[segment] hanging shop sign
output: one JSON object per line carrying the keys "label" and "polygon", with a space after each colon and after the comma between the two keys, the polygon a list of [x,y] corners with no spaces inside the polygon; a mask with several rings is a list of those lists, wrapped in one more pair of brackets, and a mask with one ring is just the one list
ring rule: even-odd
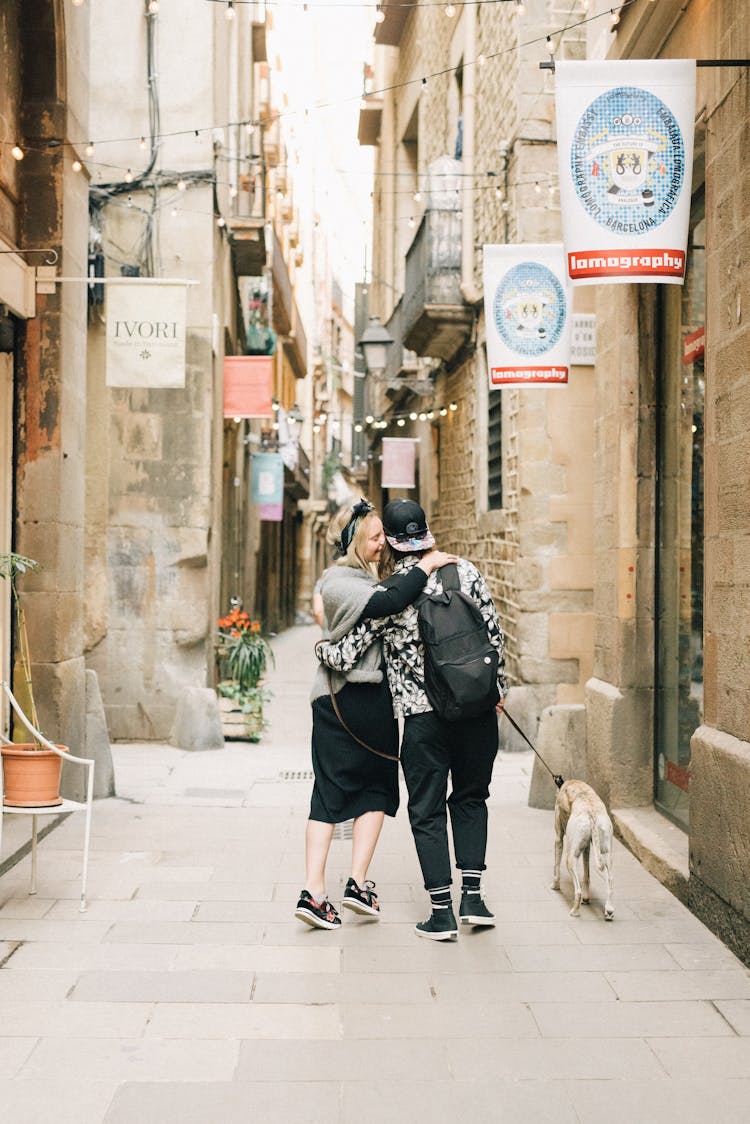
{"label": "hanging shop sign", "polygon": [[258,512],[260,520],[280,522],[283,518],[283,500],[284,466],[283,459],[279,453],[261,453],[252,456],[252,502],[258,506]]}
{"label": "hanging shop sign", "polygon": [[680,284],[684,281],[691,195],[695,101],[695,60],[557,61],[555,71],[558,153],[563,239],[569,276],[574,283],[659,282]]}
{"label": "hanging shop sign", "polygon": [[106,384],[111,387],[183,388],[185,384],[186,284],[178,282],[139,284],[130,280],[113,280],[107,285],[106,302]]}
{"label": "hanging shop sign", "polygon": [[415,481],[416,445],[414,439],[404,438],[382,438],[382,449],[381,484],[382,488],[400,488],[409,489],[415,487]]}
{"label": "hanging shop sign", "polygon": [[523,245],[485,245],[483,249],[484,299],[489,384],[492,389],[515,386],[565,385],[569,376],[571,330],[570,299],[562,244],[527,244]]}
{"label": "hanging shop sign", "polygon": [[225,356],[224,361],[224,417],[248,418],[253,417],[271,417],[273,413],[273,359],[265,356]]}

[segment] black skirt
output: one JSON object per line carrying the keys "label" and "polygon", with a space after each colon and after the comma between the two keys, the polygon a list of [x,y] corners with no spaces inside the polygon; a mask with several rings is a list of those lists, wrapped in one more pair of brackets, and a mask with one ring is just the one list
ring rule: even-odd
{"label": "black skirt", "polygon": [[[395,817],[399,803],[398,763],[381,758],[357,743],[343,727],[335,713],[330,696],[326,695],[313,701],[312,759],[315,781],[311,800],[310,819],[327,823],[340,823],[371,811],[381,811]],[[394,757],[398,755],[398,725],[393,715],[391,695],[385,677],[382,684],[346,684],[336,695],[336,702],[349,729],[371,747]]]}

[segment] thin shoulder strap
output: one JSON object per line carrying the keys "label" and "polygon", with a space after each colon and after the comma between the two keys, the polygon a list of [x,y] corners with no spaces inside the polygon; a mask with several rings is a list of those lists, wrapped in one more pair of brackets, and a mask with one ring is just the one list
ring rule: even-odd
{"label": "thin shoulder strap", "polygon": [[328,685],[333,708],[337,718],[344,729],[354,741],[375,755],[396,762],[400,761],[400,757],[387,754],[381,751],[375,749],[363,741],[353,733],[344,720],[341,714],[335,697],[335,693],[333,689],[332,677],[330,668],[327,668]]}

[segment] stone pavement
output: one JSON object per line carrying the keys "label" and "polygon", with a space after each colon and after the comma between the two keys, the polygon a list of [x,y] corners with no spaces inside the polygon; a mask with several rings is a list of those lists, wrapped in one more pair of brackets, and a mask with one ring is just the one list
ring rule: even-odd
{"label": "stone pavement", "polygon": [[[269,731],[261,745],[231,743],[222,751],[192,754],[154,743],[115,747],[118,797],[95,805],[88,914],[77,913],[83,817],[73,815],[41,842],[39,895],[27,897],[28,858],[0,877],[0,1120],[21,1124],[151,1124],[246,1124],[253,1121],[411,1124],[421,1114],[436,1124],[464,1117],[481,1123],[682,1124],[750,1121],[750,975],[719,941],[618,845],[615,857],[615,923],[603,923],[598,875],[592,875],[594,900],[578,919],[569,918],[570,884],[551,892],[552,815],[526,807],[531,754],[500,756],[493,784],[486,894],[499,922],[494,930],[461,933],[457,944],[435,944],[415,938],[412,927],[427,911],[404,809],[386,825],[372,871],[384,906],[381,923],[350,919],[335,933],[309,930],[291,916],[303,875],[303,841],[310,786],[308,694],[316,629],[301,626],[278,637]],[[335,900],[348,874],[348,842],[335,840],[328,889]]]}

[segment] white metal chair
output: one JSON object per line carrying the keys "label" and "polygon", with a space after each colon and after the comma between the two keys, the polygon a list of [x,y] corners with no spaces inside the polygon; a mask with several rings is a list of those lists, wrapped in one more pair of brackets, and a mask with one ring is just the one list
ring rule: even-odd
{"label": "white metal chair", "polygon": [[[83,765],[87,768],[86,798],[85,802],[63,799],[61,803],[53,806],[27,808],[4,805],[3,769],[0,764],[0,856],[2,852],[2,823],[4,815],[18,814],[32,817],[31,853],[31,876],[30,895],[37,893],[37,847],[38,817],[63,814],[81,811],[85,812],[85,824],[80,912],[85,912],[87,907],[86,892],[87,882],[94,780],[94,760],[75,756],[61,750],[41,734],[32,724],[20,707],[7,682],[0,680],[0,685],[14,712],[26,728],[45,749],[52,751],[66,761]],[[13,744],[0,733],[0,741],[5,745]]]}

